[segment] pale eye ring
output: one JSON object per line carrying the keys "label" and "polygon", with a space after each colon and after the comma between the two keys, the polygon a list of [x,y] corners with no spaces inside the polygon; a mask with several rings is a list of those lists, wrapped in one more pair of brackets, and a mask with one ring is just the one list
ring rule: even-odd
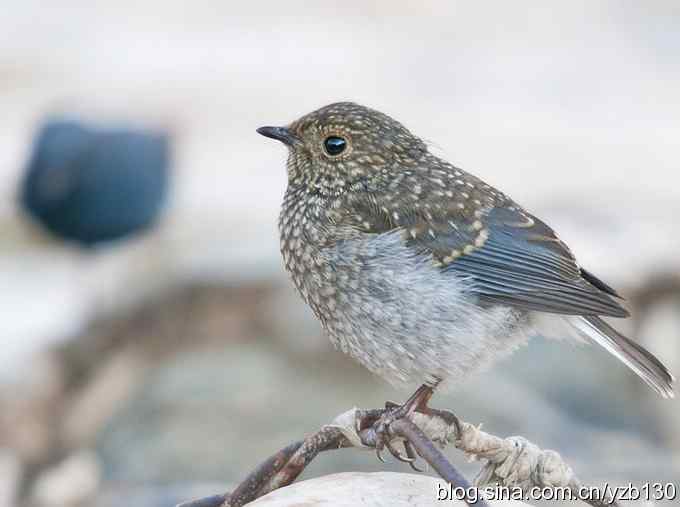
{"label": "pale eye ring", "polygon": [[337,156],[344,152],[348,145],[347,140],[343,137],[336,135],[331,135],[325,139],[323,143],[326,153],[331,156]]}

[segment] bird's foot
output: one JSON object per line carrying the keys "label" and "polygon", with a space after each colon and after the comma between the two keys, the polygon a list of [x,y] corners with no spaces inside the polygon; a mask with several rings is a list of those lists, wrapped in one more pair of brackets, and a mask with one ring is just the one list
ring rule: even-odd
{"label": "bird's foot", "polygon": [[377,458],[384,463],[382,453],[385,448],[398,460],[407,463],[416,471],[423,471],[415,465],[418,455],[412,444],[407,440],[403,440],[404,453],[397,450],[393,444],[394,436],[390,431],[390,425],[397,420],[404,418],[409,419],[414,412],[433,413],[448,420],[452,420],[458,429],[458,420],[455,415],[450,412],[430,409],[428,403],[433,393],[433,388],[424,384],[404,403],[400,405],[388,401],[385,405],[385,409],[380,411],[373,411],[365,417],[359,419],[361,426],[357,429],[365,445],[375,446]]}

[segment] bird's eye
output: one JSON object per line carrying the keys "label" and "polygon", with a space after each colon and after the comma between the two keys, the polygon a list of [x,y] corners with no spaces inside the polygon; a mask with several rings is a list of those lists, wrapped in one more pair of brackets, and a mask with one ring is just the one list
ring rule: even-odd
{"label": "bird's eye", "polygon": [[324,146],[325,150],[329,155],[334,156],[341,154],[345,150],[347,145],[347,141],[343,138],[338,136],[330,136],[324,140]]}

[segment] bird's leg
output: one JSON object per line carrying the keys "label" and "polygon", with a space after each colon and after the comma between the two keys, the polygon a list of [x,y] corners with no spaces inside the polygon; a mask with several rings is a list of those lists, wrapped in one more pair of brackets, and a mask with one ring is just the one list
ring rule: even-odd
{"label": "bird's leg", "polygon": [[413,452],[404,445],[406,453],[406,457],[392,446],[388,430],[390,424],[394,421],[402,418],[406,418],[411,414],[416,411],[424,412],[429,410],[428,403],[434,392],[434,387],[423,383],[401,406],[389,401],[385,404],[385,413],[374,423],[373,428],[375,432],[375,442],[376,454],[379,460],[384,461],[381,453],[385,446],[388,450],[397,460],[408,463],[416,470],[418,470],[414,465],[416,458]]}
{"label": "bird's leg", "polygon": [[368,428],[357,428],[361,430],[370,430],[369,443],[375,446],[377,457],[383,462],[382,451],[385,447],[394,457],[400,461],[409,463],[414,470],[421,471],[413,465],[416,460],[416,454],[412,446],[408,441],[404,442],[405,455],[395,449],[390,440],[389,425],[398,419],[407,418],[416,411],[427,414],[434,412],[443,417],[457,419],[452,413],[446,413],[430,409],[428,404],[439,381],[429,384],[422,384],[401,406],[391,402],[386,402],[384,411],[374,419],[368,421],[372,425]]}
{"label": "bird's leg", "polygon": [[392,402],[387,402],[385,408],[391,410],[395,419],[398,418],[404,417],[416,411],[425,413],[429,410],[428,403],[434,393],[434,389],[438,383],[438,382],[433,385],[427,384],[422,385],[401,405],[397,405]]}

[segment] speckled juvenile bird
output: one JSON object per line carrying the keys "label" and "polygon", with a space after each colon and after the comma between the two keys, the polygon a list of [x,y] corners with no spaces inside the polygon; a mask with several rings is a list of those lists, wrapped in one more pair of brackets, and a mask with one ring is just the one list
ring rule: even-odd
{"label": "speckled juvenile bird", "polygon": [[626,317],[630,314],[620,305],[618,293],[578,264],[573,254],[550,227],[495,188],[429,152],[425,143],[388,115],[353,103],[343,102],[325,106],[284,127],[261,127],[258,133],[281,141],[288,147],[288,184],[279,220],[281,248],[286,267],[298,291],[313,310],[335,345],[393,384],[423,384],[404,406],[409,409],[425,407],[435,385],[454,385],[526,341],[533,314],[540,313],[566,320],[578,336],[590,338],[624,363],[663,397],[673,397],[672,375],[655,356],[608,325],[600,316]]}

